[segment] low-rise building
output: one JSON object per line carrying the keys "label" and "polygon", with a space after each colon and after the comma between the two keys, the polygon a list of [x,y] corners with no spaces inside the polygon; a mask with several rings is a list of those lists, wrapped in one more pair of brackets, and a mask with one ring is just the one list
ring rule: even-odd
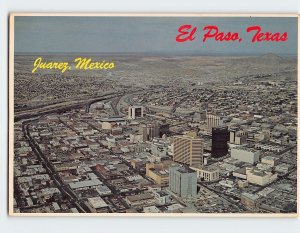
{"label": "low-rise building", "polygon": [[235,184],[232,180],[228,180],[227,179],[219,181],[219,184],[225,187],[232,188],[236,185]]}
{"label": "low-rise building", "polygon": [[161,212],[160,209],[159,209],[155,206],[146,206],[148,207],[143,207],[143,212],[146,213],[160,213]]}
{"label": "low-rise building", "polygon": [[151,205],[155,203],[154,195],[151,193],[144,193],[142,194],[141,194],[129,196],[126,197],[125,200],[128,205],[132,207],[136,206],[147,205]]}
{"label": "low-rise building", "polygon": [[168,160],[166,160],[162,162],[151,162],[146,164],[146,176],[154,180],[158,185],[163,186],[168,186],[169,182],[169,166],[175,162]]}
{"label": "low-rise building", "polygon": [[257,208],[259,204],[260,196],[254,194],[248,193],[242,193],[241,196],[241,203],[245,205],[247,207],[251,209],[255,209]]}
{"label": "low-rise building", "polygon": [[238,187],[242,189],[248,187],[249,184],[248,181],[242,180],[240,180],[236,183],[238,183]]}
{"label": "low-rise building", "polygon": [[76,182],[69,183],[69,185],[72,189],[77,190],[86,190],[91,188],[96,187],[102,184],[102,182],[101,181],[97,179],[92,179],[94,180],[88,180]]}
{"label": "low-rise building", "polygon": [[107,203],[100,197],[91,197],[93,198],[89,198],[87,199],[89,204],[91,205],[91,207],[95,209],[104,208],[108,207]]}
{"label": "low-rise building", "polygon": [[130,142],[135,143],[143,142],[143,135],[141,134],[130,134]]}
{"label": "low-rise building", "polygon": [[171,201],[171,195],[164,191],[158,191],[154,193],[157,206],[158,205],[165,205],[170,203]]}
{"label": "low-rise building", "polygon": [[281,163],[276,166],[275,167],[275,171],[279,173],[283,173],[285,174],[289,172],[291,170],[292,166],[291,164]]}
{"label": "low-rise building", "polygon": [[237,170],[235,170],[232,174],[234,177],[246,180],[247,178],[246,171],[246,167],[242,167],[244,168],[241,168]]}
{"label": "low-rise building", "polygon": [[212,165],[206,166],[191,167],[191,169],[197,172],[197,176],[199,180],[200,179],[204,181],[209,181],[209,182],[218,180],[219,178],[219,167],[213,164]]}
{"label": "low-rise building", "polygon": [[263,171],[256,168],[248,168],[250,167],[246,168],[247,181],[250,183],[262,186],[264,186],[276,180],[277,179],[277,175],[275,172],[275,174],[270,171]]}
{"label": "low-rise building", "polygon": [[231,149],[231,157],[239,160],[240,161],[253,164],[254,163],[259,161],[260,153],[259,151],[250,148],[242,147],[236,147]]}
{"label": "low-rise building", "polygon": [[263,163],[271,165],[273,167],[277,165],[279,161],[279,158],[271,156],[266,156],[262,158],[261,161]]}

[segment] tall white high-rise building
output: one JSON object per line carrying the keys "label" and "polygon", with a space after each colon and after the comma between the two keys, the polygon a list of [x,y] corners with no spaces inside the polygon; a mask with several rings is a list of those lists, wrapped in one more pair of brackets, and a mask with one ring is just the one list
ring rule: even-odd
{"label": "tall white high-rise building", "polygon": [[223,123],[222,119],[218,116],[212,115],[207,115],[207,130],[208,132],[212,132],[212,128],[215,127],[222,125]]}
{"label": "tall white high-rise building", "polygon": [[130,119],[134,119],[139,118],[144,116],[144,107],[142,106],[130,106],[128,110],[128,118]]}

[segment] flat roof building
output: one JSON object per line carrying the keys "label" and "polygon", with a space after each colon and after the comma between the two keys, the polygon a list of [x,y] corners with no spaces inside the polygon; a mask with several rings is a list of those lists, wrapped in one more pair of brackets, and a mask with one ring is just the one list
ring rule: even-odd
{"label": "flat roof building", "polygon": [[108,207],[107,203],[100,197],[91,197],[93,198],[88,198],[88,202],[91,206],[92,207],[96,209]]}
{"label": "flat roof building", "polygon": [[219,126],[223,124],[223,122],[219,116],[211,115],[207,115],[207,130],[208,132],[212,132],[212,128],[215,127]]}
{"label": "flat roof building", "polygon": [[133,119],[140,118],[144,116],[144,107],[142,106],[130,106],[128,109],[128,117],[129,119]]}
{"label": "flat roof building", "polygon": [[183,136],[175,136],[174,139],[174,154],[173,159],[174,161],[189,165],[202,165],[203,163],[203,150],[204,144],[203,139],[191,137],[185,135]]}
{"label": "flat roof building", "polygon": [[277,179],[277,174],[270,171],[263,171],[259,170],[256,168],[246,168],[247,181],[250,183],[255,184],[261,186],[265,186],[270,183],[271,183]]}
{"label": "flat roof building", "polygon": [[191,167],[191,169],[197,172],[197,174],[198,178],[204,181],[209,181],[207,182],[216,181],[219,179],[219,167],[213,164],[208,166]]}
{"label": "flat roof building", "polygon": [[258,206],[260,198],[260,196],[253,194],[244,192],[244,193],[241,194],[241,203],[245,205],[247,207],[251,209],[256,209]]}
{"label": "flat roof building", "polygon": [[254,149],[243,147],[236,147],[231,149],[231,157],[240,161],[252,164],[259,161],[260,156],[260,152]]}
{"label": "flat roof building", "polygon": [[178,195],[178,196],[186,198],[187,197],[193,197],[197,195],[197,173],[194,171],[186,167],[182,166],[171,166],[170,168],[169,183],[170,190]]}
{"label": "flat roof building", "polygon": [[213,127],[212,130],[212,157],[215,158],[223,157],[223,156],[227,155],[228,151],[228,147],[227,143],[229,140],[229,134],[228,127],[226,126],[220,126],[218,127]]}

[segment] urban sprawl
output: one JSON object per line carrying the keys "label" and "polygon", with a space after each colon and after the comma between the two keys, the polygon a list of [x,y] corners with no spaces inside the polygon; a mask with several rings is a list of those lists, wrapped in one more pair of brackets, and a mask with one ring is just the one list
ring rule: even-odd
{"label": "urban sprawl", "polygon": [[38,112],[35,108],[27,109],[25,115],[18,115],[19,110],[15,113],[14,136],[14,195],[13,204],[15,213],[295,213],[297,204],[297,84],[295,80],[269,79],[265,76],[246,76],[238,81],[218,82],[207,84],[200,82],[153,84],[146,87],[138,87],[122,86],[122,90],[85,101],[77,99],[77,103],[63,109],[59,104],[49,111],[43,104]]}

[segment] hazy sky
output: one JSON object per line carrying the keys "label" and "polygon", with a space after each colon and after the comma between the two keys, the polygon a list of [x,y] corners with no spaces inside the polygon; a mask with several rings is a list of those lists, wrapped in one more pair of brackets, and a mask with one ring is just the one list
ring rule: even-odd
{"label": "hazy sky", "polygon": [[[44,17],[20,16],[15,18],[15,52],[36,52],[40,53],[49,52],[79,52],[83,53],[87,52],[110,53],[137,53],[144,52],[182,55],[191,54],[260,54],[268,53],[283,54],[297,54],[297,18],[235,18],[207,17],[203,18],[177,17],[84,17]],[[218,26],[220,31],[237,31],[243,39],[242,43],[236,42],[217,42],[212,40],[202,43],[203,31],[203,27],[208,25],[214,25]],[[260,25],[263,31],[278,32],[282,32],[286,31],[288,34],[288,41],[279,43],[271,42],[251,43],[251,39],[254,33],[247,33],[246,28],[253,25]],[[176,42],[175,38],[178,33],[178,27],[184,24],[191,24],[198,28],[195,41],[190,42],[180,43]]]}

